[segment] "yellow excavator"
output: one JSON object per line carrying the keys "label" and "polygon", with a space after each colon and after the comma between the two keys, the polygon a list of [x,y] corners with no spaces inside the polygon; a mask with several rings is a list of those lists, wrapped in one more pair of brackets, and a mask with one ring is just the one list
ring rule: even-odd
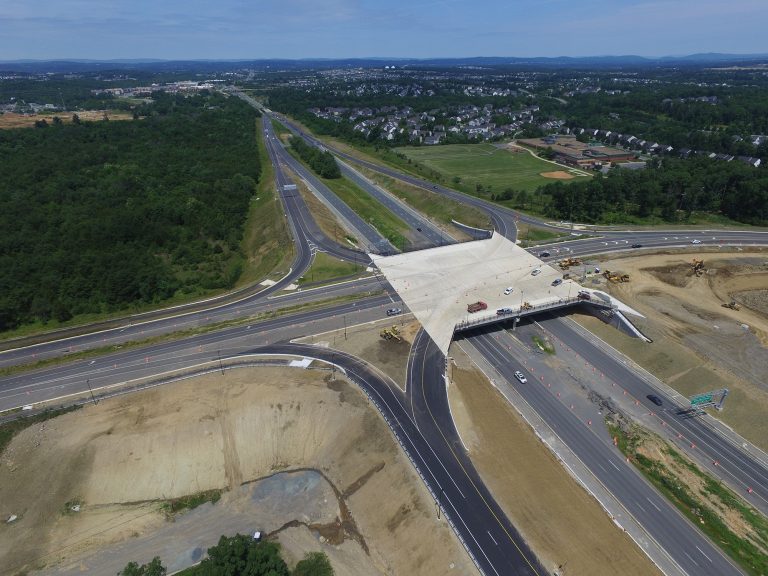
{"label": "yellow excavator", "polygon": [[394,324],[391,328],[385,329],[380,332],[381,337],[386,340],[393,340],[400,341],[403,339],[400,335],[398,327]]}
{"label": "yellow excavator", "polygon": [[692,267],[694,275],[698,277],[704,274],[705,270],[704,261],[700,259],[692,259]]}

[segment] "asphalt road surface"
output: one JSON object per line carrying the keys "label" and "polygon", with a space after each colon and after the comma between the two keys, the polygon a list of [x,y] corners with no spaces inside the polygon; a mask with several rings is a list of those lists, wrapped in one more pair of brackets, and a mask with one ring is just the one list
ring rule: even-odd
{"label": "asphalt road surface", "polygon": [[484,550],[484,555],[492,569],[485,570],[485,574],[497,574],[544,575],[548,574],[486,487],[463,448],[450,413],[444,369],[445,357],[425,331],[421,330],[416,337],[409,356],[406,394],[407,406],[419,431],[426,439],[441,463],[449,463],[455,471],[451,475],[453,482],[442,484],[440,498],[446,502],[461,503],[462,517],[474,536],[477,544]]}
{"label": "asphalt road surface", "polygon": [[[706,418],[690,417],[690,405],[681,405],[651,384],[640,374],[634,371],[608,351],[601,347],[599,342],[584,336],[581,331],[576,331],[570,322],[564,318],[546,315],[538,320],[539,324],[611,380],[621,383],[622,387],[662,421],[672,434],[680,434],[711,462],[717,462],[717,474],[728,481],[750,504],[768,515],[768,468],[743,450],[741,446],[734,444],[715,430]],[[662,407],[657,406],[648,399],[647,395],[656,395],[663,401]]]}
{"label": "asphalt road surface", "polygon": [[681,569],[691,576],[708,575],[715,576],[738,575],[743,573],[728,558],[685,518],[632,467],[628,464],[617,449],[599,437],[592,427],[578,418],[545,386],[512,355],[509,348],[516,345],[506,332],[501,332],[501,337],[497,339],[498,332],[480,331],[467,337],[468,342],[481,353],[508,382],[516,382],[514,371],[521,370],[527,377],[529,383],[515,385],[525,399],[613,495],[620,500],[624,507],[667,553]]}

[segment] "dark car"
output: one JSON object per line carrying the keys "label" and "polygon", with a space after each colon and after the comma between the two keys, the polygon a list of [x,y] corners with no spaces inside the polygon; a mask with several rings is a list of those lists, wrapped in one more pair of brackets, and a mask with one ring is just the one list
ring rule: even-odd
{"label": "dark car", "polygon": [[386,311],[387,316],[391,316],[398,315],[402,313],[402,309],[400,308],[391,308]]}
{"label": "dark car", "polygon": [[631,245],[632,248],[641,248],[642,246],[642,244],[636,243]]}
{"label": "dark car", "polygon": [[550,256],[551,255],[550,252],[546,251],[540,253],[540,257],[541,257],[545,258]]}
{"label": "dark car", "polygon": [[651,395],[647,395],[647,398],[653,403],[658,406],[661,406],[663,403],[661,399],[657,396],[652,394]]}
{"label": "dark car", "polygon": [[551,284],[553,287],[562,284],[563,280],[559,278],[557,279],[555,279]]}
{"label": "dark car", "polygon": [[418,227],[416,228],[418,232],[422,232],[422,228],[420,227]]}

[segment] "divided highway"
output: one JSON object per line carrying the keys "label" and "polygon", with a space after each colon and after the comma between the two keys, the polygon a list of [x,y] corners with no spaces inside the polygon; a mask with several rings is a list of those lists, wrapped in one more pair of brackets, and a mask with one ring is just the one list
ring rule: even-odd
{"label": "divided highway", "polygon": [[578,418],[545,386],[538,384],[537,378],[511,356],[507,348],[518,344],[505,333],[487,331],[479,331],[466,339],[509,382],[516,382],[514,371],[518,369],[528,376],[528,384],[516,386],[519,392],[531,406],[547,423],[599,480],[621,503],[684,572],[692,576],[707,575],[716,576],[739,575],[743,573],[730,560],[627,463],[619,451],[603,442],[589,426]]}

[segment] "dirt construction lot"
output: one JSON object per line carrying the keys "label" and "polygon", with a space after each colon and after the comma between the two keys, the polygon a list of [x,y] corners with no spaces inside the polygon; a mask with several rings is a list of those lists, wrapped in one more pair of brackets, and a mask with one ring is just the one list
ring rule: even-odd
{"label": "dirt construction lot", "polygon": [[[437,520],[431,498],[380,416],[357,388],[322,371],[282,368],[232,369],[223,375],[206,376],[99,403],[29,428],[16,436],[0,458],[0,516],[18,515],[18,521],[0,524],[0,574],[16,574],[36,568],[52,574],[115,573],[130,560],[147,561],[157,553],[170,568],[181,568],[183,558],[196,558],[224,532],[257,528],[278,533],[287,557],[295,561],[311,550],[326,551],[338,575],[475,574],[475,569],[444,520]],[[159,506],[164,500],[216,488],[225,489],[222,499],[167,521]],[[195,550],[170,552],[170,547],[198,539],[200,527],[213,527]],[[316,496],[299,505],[296,494],[306,492]],[[200,521],[187,522],[198,513]],[[70,509],[80,503],[79,513]]]}
{"label": "dirt construction lot", "polygon": [[[632,321],[653,340],[653,344],[640,346],[636,340],[622,334],[591,317],[581,316],[579,322],[684,395],[688,396],[726,387],[730,390],[723,412],[711,412],[762,449],[768,450],[768,359],[768,252],[704,253],[664,254],[627,257],[601,261],[603,269],[630,274],[630,283],[611,284],[599,279],[603,288],[646,316],[642,318],[631,317]],[[704,273],[698,276],[693,273],[692,258],[704,259]],[[722,307],[733,299],[741,305],[738,311]]]}

